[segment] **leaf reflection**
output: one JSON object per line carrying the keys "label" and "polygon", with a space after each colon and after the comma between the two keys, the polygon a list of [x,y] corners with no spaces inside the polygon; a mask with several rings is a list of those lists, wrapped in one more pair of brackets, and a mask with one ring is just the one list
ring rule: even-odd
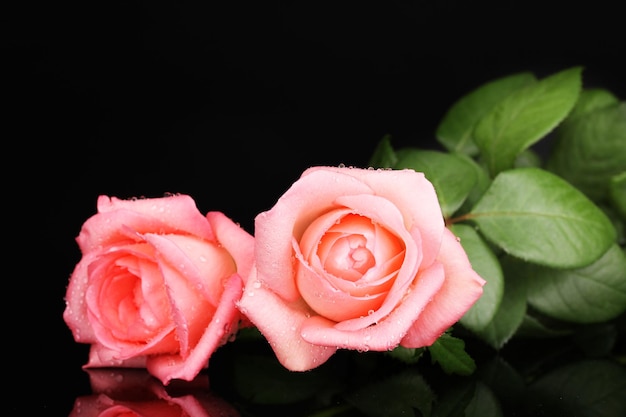
{"label": "leaf reflection", "polygon": [[626,374],[623,329],[616,323],[580,327],[575,335],[540,339],[531,338],[511,342],[500,352],[491,351],[479,341],[468,338],[468,352],[477,360],[477,370],[470,375],[447,374],[438,366],[428,352],[419,355],[419,359],[378,352],[340,351],[324,365],[307,372],[291,372],[282,367],[263,339],[244,338],[216,352],[209,369],[190,382],[174,380],[165,386],[142,369],[87,369],[92,394],[77,398],[70,417],[142,417],[146,416],[235,417],[254,417],[264,415],[284,415],[304,417],[510,417],[537,417],[556,416],[579,417],[620,417],[626,415]]}
{"label": "leaf reflection", "polygon": [[427,351],[418,361],[387,353],[340,351],[324,365],[307,372],[290,372],[284,369],[262,341],[243,339],[217,352],[208,371],[213,392],[235,406],[243,416],[284,415],[307,417],[468,417],[539,417],[556,416],[579,417],[626,417],[626,372],[622,329],[615,323],[580,327],[574,335],[541,339],[528,338],[510,342],[499,352],[491,350],[479,341],[468,338],[468,351],[477,362],[477,370],[470,375],[449,374],[442,371]]}

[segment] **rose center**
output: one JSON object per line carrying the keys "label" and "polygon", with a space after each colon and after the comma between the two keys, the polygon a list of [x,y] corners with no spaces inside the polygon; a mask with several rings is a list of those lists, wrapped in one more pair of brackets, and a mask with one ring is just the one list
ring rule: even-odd
{"label": "rose center", "polygon": [[374,256],[366,246],[367,241],[365,237],[361,235],[350,235],[341,238],[335,241],[325,259],[324,266],[325,270],[333,275],[343,277],[355,282],[376,263]]}

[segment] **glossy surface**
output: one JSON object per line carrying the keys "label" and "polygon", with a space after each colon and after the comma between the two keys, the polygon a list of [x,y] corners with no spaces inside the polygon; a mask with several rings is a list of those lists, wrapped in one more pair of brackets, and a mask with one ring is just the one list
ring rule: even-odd
{"label": "glossy surface", "polygon": [[[426,356],[410,367],[374,351],[363,354],[342,352],[325,366],[306,374],[290,374],[280,369],[263,343],[241,340],[218,350],[209,372],[201,374],[201,380],[195,384],[174,382],[168,389],[178,395],[199,393],[196,389],[200,386],[202,395],[219,403],[225,402],[244,415],[262,415],[270,411],[278,411],[296,416],[308,416],[321,409],[344,410],[342,416],[371,416],[379,408],[396,406],[406,393],[420,390],[427,386],[441,399],[440,412],[445,408],[472,398],[472,393],[489,396],[491,400],[478,402],[483,405],[497,403],[506,416],[545,416],[552,415],[618,417],[617,412],[626,411],[626,399],[623,395],[626,384],[626,332],[623,319],[618,335],[605,327],[595,329],[596,343],[585,343],[575,338],[539,342],[535,340],[514,343],[497,355],[480,344],[468,343],[468,350],[477,359],[478,371],[471,377],[448,376]],[[10,326],[11,334],[21,342],[17,353],[21,369],[12,376],[16,399],[6,405],[13,412],[67,416],[75,410],[75,400],[91,401],[101,388],[94,389],[92,376],[81,368],[87,357],[87,347],[72,342],[70,333],[59,318],[62,305],[58,300],[51,301],[50,293],[32,290],[27,298],[48,313],[25,326]],[[128,371],[108,370],[93,374],[119,376],[106,379],[107,389],[117,393],[112,397],[132,401],[142,399],[126,383],[134,377],[123,377]],[[140,375],[139,380],[151,380],[141,372],[134,372],[130,375]],[[615,342],[607,353],[605,343]],[[151,386],[158,387],[159,382],[152,379]],[[377,399],[375,404],[367,404],[373,398]],[[368,414],[358,407],[367,407]]]}

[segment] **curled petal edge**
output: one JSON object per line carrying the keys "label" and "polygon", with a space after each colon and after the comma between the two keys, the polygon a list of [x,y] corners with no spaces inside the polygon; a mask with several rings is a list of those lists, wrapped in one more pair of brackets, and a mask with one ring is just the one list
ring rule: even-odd
{"label": "curled petal edge", "polygon": [[215,350],[228,341],[229,337],[237,331],[240,315],[235,304],[242,294],[243,282],[239,274],[233,274],[228,280],[219,305],[210,323],[205,332],[186,358],[176,354],[166,354],[147,357],[146,367],[150,373],[161,380],[165,386],[173,379],[193,380],[202,369],[207,367],[209,359]]}
{"label": "curled petal edge", "polygon": [[317,345],[334,346],[342,348],[364,351],[370,350],[375,351],[386,351],[397,347],[411,326],[444,283],[443,266],[435,262],[431,267],[422,272],[406,297],[390,314],[376,324],[362,328],[344,329],[334,322],[319,316],[310,317],[302,324],[302,338],[308,342]]}
{"label": "curled petal edge", "polygon": [[482,294],[486,281],[473,270],[465,251],[452,232],[446,228],[444,232],[441,251],[438,259],[444,267],[446,279],[441,289],[414,323],[401,343],[403,347],[414,348],[432,345],[442,333],[459,320],[471,307]]}
{"label": "curled petal edge", "polygon": [[279,362],[290,371],[306,371],[318,367],[329,359],[337,351],[336,347],[323,346],[309,343],[302,338],[300,328],[302,324],[310,315],[310,311],[301,300],[294,303],[287,303],[276,294],[263,286],[256,288],[254,275],[249,281],[242,297],[238,304],[240,311],[254,324],[267,340],[274,351]]}

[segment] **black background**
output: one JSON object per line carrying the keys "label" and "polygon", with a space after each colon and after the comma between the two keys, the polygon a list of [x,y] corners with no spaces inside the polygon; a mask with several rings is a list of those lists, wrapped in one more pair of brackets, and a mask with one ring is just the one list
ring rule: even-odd
{"label": "black background", "polygon": [[412,145],[437,149],[433,131],[449,106],[463,94],[491,79],[528,69],[541,77],[575,65],[583,65],[584,86],[608,88],[622,99],[626,98],[624,21],[617,7],[594,1],[586,4],[516,1],[472,2],[448,1],[428,3],[403,1],[355,2],[108,2],[27,3],[1,6],[2,87],[3,167],[5,230],[5,336],[17,392],[31,399],[18,405],[68,415],[74,396],[89,391],[79,366],[86,361],[87,347],[75,344],[61,318],[65,286],[80,254],[74,240],[83,222],[95,212],[96,197],[103,194],[125,198],[180,193],[192,195],[201,211],[221,210],[252,233],[254,215],[269,208],[306,167],[325,164],[365,166],[379,139],[390,133],[395,146]]}

